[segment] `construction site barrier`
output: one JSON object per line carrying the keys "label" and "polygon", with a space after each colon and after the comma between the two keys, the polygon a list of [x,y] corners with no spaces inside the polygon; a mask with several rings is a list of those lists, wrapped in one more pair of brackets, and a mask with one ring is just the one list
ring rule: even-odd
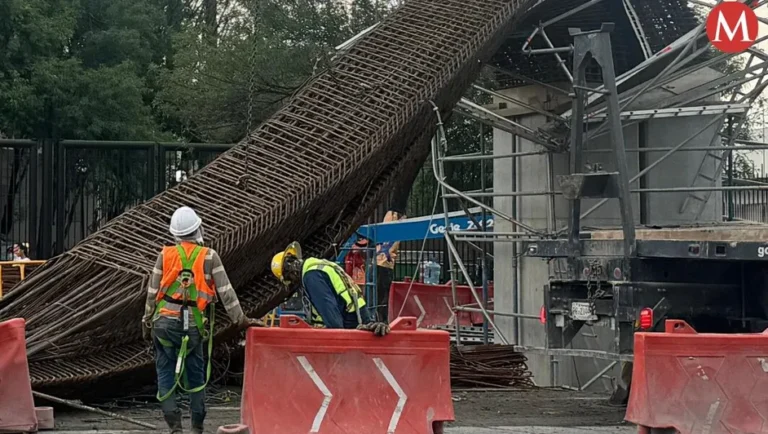
{"label": "construction site barrier", "polygon": [[[388,306],[388,318],[394,318],[401,316],[411,316],[416,318],[417,327],[424,328],[437,325],[445,325],[452,326],[458,320],[460,326],[470,326],[483,323],[483,313],[458,312],[454,318],[452,307],[454,307],[452,289],[450,283],[443,285],[431,285],[415,282],[393,282],[390,287]],[[457,286],[457,305],[467,305],[476,304],[476,300],[468,286]],[[493,299],[493,286],[489,285],[489,299]],[[476,288],[479,297],[482,289]]]}
{"label": "construction site barrier", "polygon": [[449,333],[442,331],[416,330],[416,318],[399,318],[391,323],[391,333],[385,337],[376,337],[370,331],[314,329],[296,316],[288,315],[280,317],[280,328],[250,328],[246,334],[245,370],[241,410],[242,422],[255,433],[388,434],[441,434],[443,422],[454,420],[454,412],[450,389],[449,354]]}
{"label": "construction site barrier", "polygon": [[21,319],[12,319],[0,323],[0,432],[37,432],[37,420],[31,388],[30,378],[26,352],[25,329],[25,321]]}
{"label": "construction site barrier", "polygon": [[768,433],[768,332],[757,334],[699,334],[683,320],[666,320],[665,333],[635,333],[634,366],[630,396],[625,420],[640,426],[640,433],[652,433],[656,429],[671,428],[682,434],[702,433],[715,434],[748,433],[753,434]]}
{"label": "construction site barrier", "polygon": [[35,413],[37,424],[37,430],[53,430],[55,426],[54,411],[53,407],[35,407]]}

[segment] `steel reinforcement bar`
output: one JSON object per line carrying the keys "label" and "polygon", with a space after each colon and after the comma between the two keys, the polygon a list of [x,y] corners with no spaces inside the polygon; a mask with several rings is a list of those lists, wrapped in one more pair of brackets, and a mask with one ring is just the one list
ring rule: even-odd
{"label": "steel reinforcement bar", "polygon": [[[0,303],[0,318],[19,317],[27,318],[27,336],[32,382],[37,387],[65,386],[72,395],[97,381],[133,372],[151,364],[151,355],[139,338],[144,290],[159,248],[170,241],[167,229],[170,214],[180,205],[193,206],[203,218],[206,242],[221,255],[247,314],[259,317],[279,304],[287,295],[268,273],[270,256],[293,239],[301,240],[309,254],[329,255],[366,217],[397,183],[413,177],[428,153],[435,120],[428,101],[434,101],[446,116],[480,71],[481,63],[492,55],[514,22],[536,0],[410,0],[377,28],[362,38],[329,69],[317,75],[285,106],[236,147],[223,154],[189,180],[128,211],[66,253],[46,263]],[[235,335],[223,315],[218,315],[217,343]]]}

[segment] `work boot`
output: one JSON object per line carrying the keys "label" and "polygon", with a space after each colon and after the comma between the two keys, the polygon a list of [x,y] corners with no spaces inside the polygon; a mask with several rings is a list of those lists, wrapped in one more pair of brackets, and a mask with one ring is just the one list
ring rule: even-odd
{"label": "work boot", "polygon": [[204,430],[204,427],[202,423],[198,424],[193,423],[191,427],[191,433],[194,434],[203,434]]}
{"label": "work boot", "polygon": [[181,412],[177,410],[176,412],[170,413],[164,413],[164,418],[169,428],[171,434],[183,434],[182,423],[182,417]]}
{"label": "work boot", "polygon": [[191,434],[203,434],[204,430],[204,417],[206,416],[192,413],[191,416]]}

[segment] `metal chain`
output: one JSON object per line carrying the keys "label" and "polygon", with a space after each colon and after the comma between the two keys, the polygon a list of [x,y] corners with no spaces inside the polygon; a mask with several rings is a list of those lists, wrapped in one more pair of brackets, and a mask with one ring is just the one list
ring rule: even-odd
{"label": "metal chain", "polygon": [[[599,298],[605,295],[605,291],[601,288],[601,281],[604,270],[602,264],[597,260],[588,260],[588,266],[585,271],[586,273],[587,299],[593,314],[596,314],[596,305],[595,301]],[[594,278],[594,282],[596,287],[593,294],[593,276]]]}
{"label": "metal chain", "polygon": [[254,10],[253,17],[254,22],[251,37],[251,51],[249,59],[249,72],[247,96],[247,112],[246,119],[245,148],[244,175],[241,177],[240,182],[244,189],[248,190],[248,184],[250,177],[250,168],[251,150],[252,142],[250,137],[253,123],[253,112],[256,74],[255,69],[258,52],[257,37],[257,26],[258,8]]}

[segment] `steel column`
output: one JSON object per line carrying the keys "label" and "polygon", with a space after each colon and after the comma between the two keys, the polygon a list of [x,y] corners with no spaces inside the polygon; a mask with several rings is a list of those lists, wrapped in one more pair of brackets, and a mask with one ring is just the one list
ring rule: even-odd
{"label": "steel column", "polygon": [[56,196],[56,240],[54,253],[58,255],[64,252],[64,244],[66,235],[65,230],[67,177],[66,170],[66,153],[64,143],[61,141],[55,144],[56,154]]}

